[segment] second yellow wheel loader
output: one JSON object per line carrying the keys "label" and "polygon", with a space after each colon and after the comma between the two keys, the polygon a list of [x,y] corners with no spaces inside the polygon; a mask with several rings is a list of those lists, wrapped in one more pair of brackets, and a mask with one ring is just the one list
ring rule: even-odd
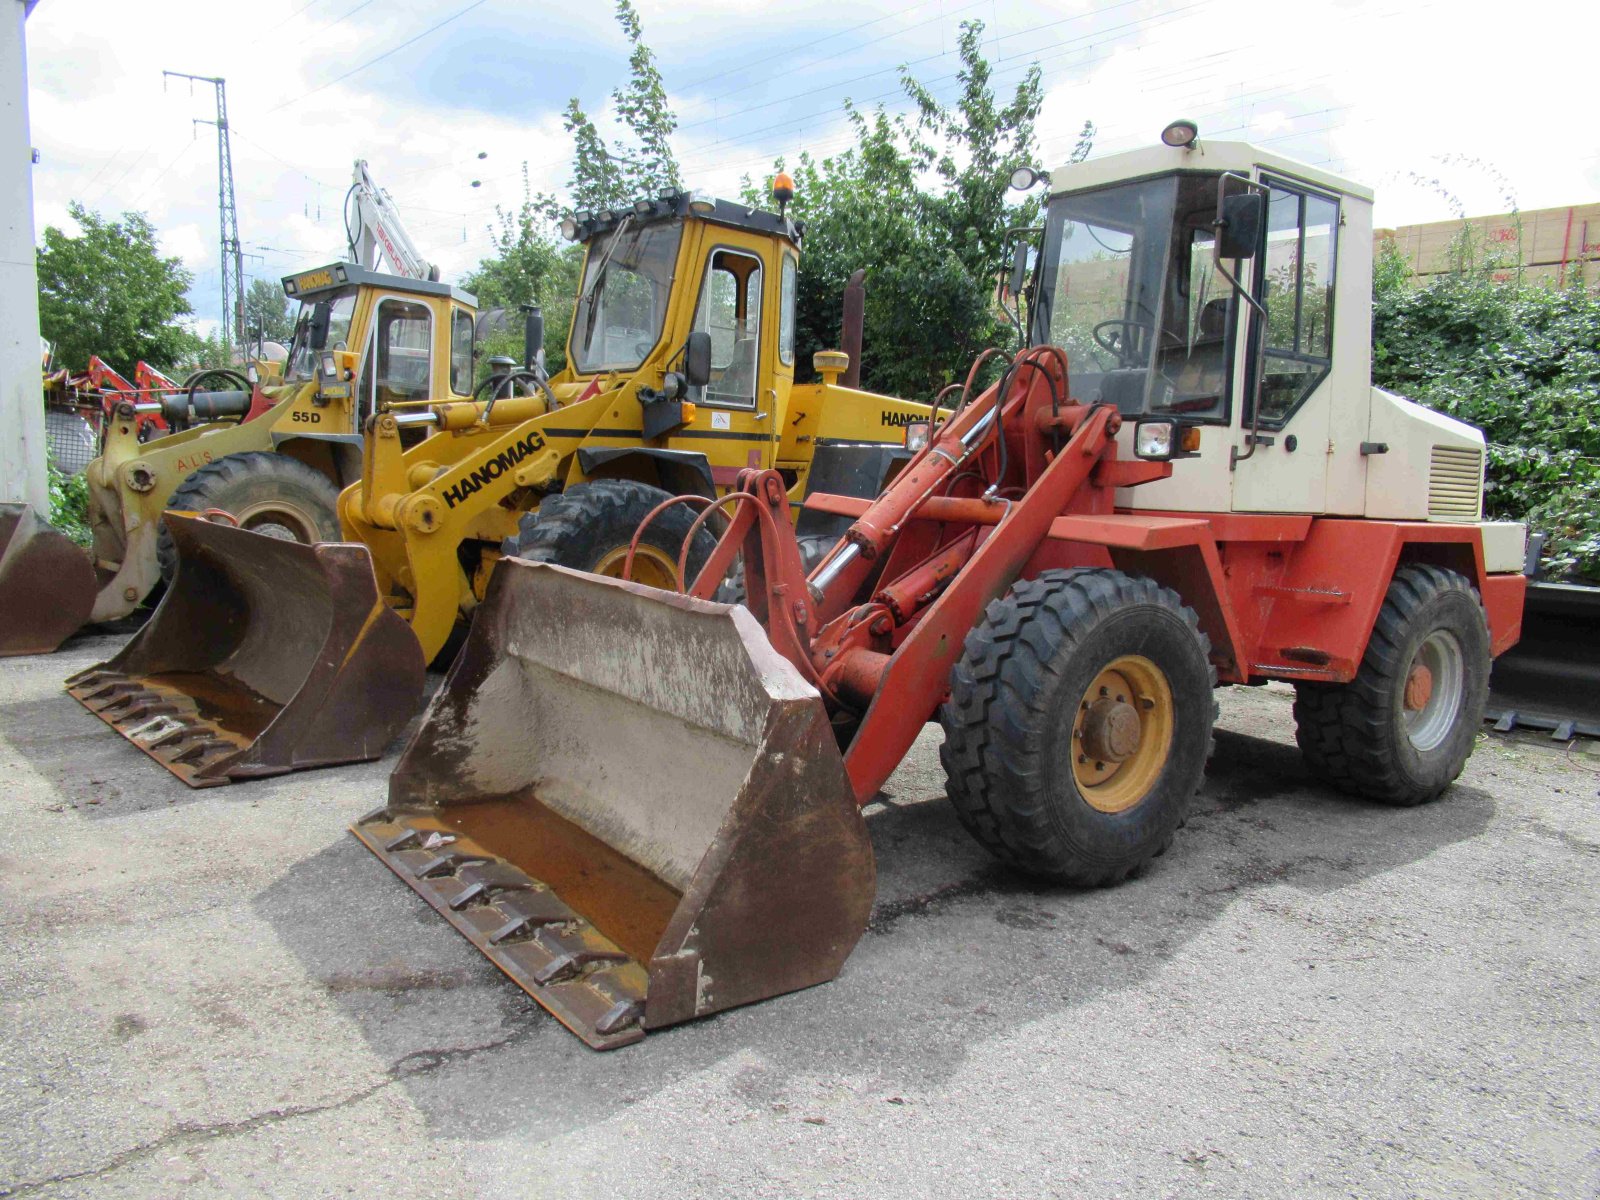
{"label": "second yellow wheel loader", "polygon": [[[128,737],[160,728],[175,751],[189,753],[181,732],[217,743],[215,761],[198,773],[145,741],[140,746],[193,785],[309,765],[284,741],[270,755],[253,742],[284,726],[309,730],[303,711],[329,714],[366,758],[373,739],[359,735],[365,705],[390,717],[408,704],[368,691],[333,711],[325,700],[340,675],[317,672],[329,656],[352,675],[366,671],[379,629],[330,620],[325,610],[365,611],[372,594],[411,630],[414,655],[436,660],[485,593],[494,565],[507,553],[601,574],[620,575],[632,534],[649,510],[677,493],[716,498],[747,468],[775,469],[787,483],[793,512],[819,479],[830,493],[874,496],[906,453],[904,431],[930,408],[839,386],[845,355],[818,354],[819,383],[795,383],[796,293],[802,230],[784,216],[673,190],[606,214],[581,214],[566,230],[587,249],[563,370],[548,378],[541,367],[542,317],[529,311],[523,368],[504,362],[473,398],[440,403],[404,394],[375,394],[359,476],[338,498],[339,517],[350,555],[370,560],[370,571],[320,569],[329,546],[273,546],[247,532],[170,516],[180,554],[179,574],[161,609],[119,657],[68,683],[70,691]],[[680,510],[655,523],[637,550],[634,578],[678,587],[678,557],[693,518]],[[255,564],[266,554],[305,560],[297,576],[317,583],[286,590]],[[270,692],[253,686],[239,646],[275,657]],[[814,512],[800,529],[819,549],[831,543],[839,519]],[[689,574],[697,572],[716,537],[706,529],[689,549]],[[276,643],[253,636],[252,627],[266,620],[287,632]],[[205,570],[189,572],[181,555],[188,546],[204,554]],[[182,647],[182,679],[158,646]],[[147,702],[165,706],[165,723],[148,727]],[[181,618],[191,637],[175,638],[166,627]],[[227,765],[248,750],[248,772]],[[354,640],[325,639],[341,628]]]}

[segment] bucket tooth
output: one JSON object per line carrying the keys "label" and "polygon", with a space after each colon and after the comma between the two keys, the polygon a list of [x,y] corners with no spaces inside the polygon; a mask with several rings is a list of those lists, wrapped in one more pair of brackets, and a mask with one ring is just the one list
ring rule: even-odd
{"label": "bucket tooth", "polygon": [[54,652],[66,638],[88,621],[99,585],[91,557],[24,503],[0,503],[0,657]]}
{"label": "bucket tooth", "polygon": [[409,628],[379,597],[366,547],[339,543],[304,545],[169,512],[165,518],[178,554],[178,571],[155,614],[117,656],[68,679],[67,690],[95,714],[192,787],[210,786],[295,770],[376,758],[420,703],[424,671],[421,649]]}
{"label": "bucket tooth", "polygon": [[[352,826],[354,834],[505,973],[593,1048],[606,1049],[636,1041],[650,1030],[832,979],[864,930],[876,884],[871,848],[820,696],[770,645],[748,611],[508,557],[498,565],[467,641],[390,779],[389,806]],[[438,875],[418,870],[438,854],[424,848],[433,835],[455,836],[450,853],[471,861]]]}

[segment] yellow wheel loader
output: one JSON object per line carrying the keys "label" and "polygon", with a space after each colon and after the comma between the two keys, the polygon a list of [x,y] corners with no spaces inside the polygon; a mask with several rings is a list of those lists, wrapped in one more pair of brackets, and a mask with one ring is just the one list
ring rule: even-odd
{"label": "yellow wheel loader", "polygon": [[[653,507],[683,492],[714,500],[747,468],[776,469],[787,483],[794,512],[818,479],[833,493],[870,497],[905,458],[905,427],[927,417],[931,408],[839,386],[848,359],[835,351],[817,355],[820,383],[795,383],[796,290],[802,231],[788,217],[675,190],[604,215],[581,214],[565,231],[587,247],[563,370],[549,378],[541,368],[542,316],[529,310],[523,368],[504,362],[475,397],[441,402],[359,377],[356,404],[370,409],[360,475],[337,499],[345,540],[366,547],[371,583],[310,565],[327,547],[273,545],[251,533],[169,516],[179,552],[204,544],[205,570],[188,573],[183,562],[166,602],[120,657],[68,683],[73,694],[134,740],[152,728],[169,740],[148,750],[191,784],[219,783],[272,769],[261,746],[249,758],[249,772],[230,772],[228,759],[269,723],[304,728],[300,710],[327,711],[320,655],[337,653],[350,672],[378,648],[357,638],[321,649],[252,637],[251,624],[269,619],[289,629],[330,629],[326,608],[364,610],[374,592],[409,627],[420,659],[434,661],[483,597],[496,562],[507,552],[586,571],[620,575],[633,532]],[[635,576],[666,587],[680,584],[678,561],[693,520],[680,509],[653,525],[636,552]],[[252,691],[237,661],[236,639],[278,657],[271,694]],[[219,742],[214,765],[198,774],[162,751],[189,752],[175,732],[185,721],[191,736]],[[273,591],[273,576],[255,565],[262,555],[301,557],[300,576],[317,585]],[[401,702],[373,693],[338,710],[346,732],[358,727],[363,702],[388,719]],[[839,518],[815,512],[799,531],[821,549]],[[704,527],[687,553],[688,575],[697,572],[716,537]],[[284,744],[273,761],[279,771],[307,765]],[[183,647],[180,679],[156,646]],[[152,727],[142,701],[172,709]],[[365,757],[375,737],[351,737],[348,743]],[[392,338],[379,332],[380,365]],[[298,686],[285,657],[304,668]],[[470,320],[464,318],[462,348],[470,344]],[[167,630],[181,618],[187,639]],[[219,630],[213,655],[202,649]]]}
{"label": "yellow wheel loader", "polygon": [[[444,284],[368,270],[352,263],[336,263],[283,279],[285,293],[302,304],[287,364],[251,364],[249,387],[225,386],[246,381],[235,370],[202,373],[186,389],[148,400],[119,402],[107,416],[101,454],[87,466],[92,576],[75,570],[42,583],[11,569],[0,573],[0,606],[9,616],[6,644],[33,648],[0,653],[47,653],[80,624],[112,621],[130,614],[173,574],[177,555],[160,519],[165,510],[228,511],[245,527],[306,544],[339,538],[338,493],[359,476],[363,425],[378,404],[394,399],[466,398],[472,395],[472,347],[478,312],[474,297]],[[141,418],[158,412],[175,432],[141,441]],[[66,612],[79,616],[63,633]],[[224,390],[201,390],[215,380]]]}

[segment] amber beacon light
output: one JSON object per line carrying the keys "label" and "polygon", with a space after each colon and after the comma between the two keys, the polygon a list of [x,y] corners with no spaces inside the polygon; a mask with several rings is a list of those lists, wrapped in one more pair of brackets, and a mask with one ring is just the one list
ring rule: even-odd
{"label": "amber beacon light", "polygon": [[784,211],[787,204],[793,199],[795,192],[794,180],[787,172],[781,171],[776,174],[773,183],[772,194],[779,207],[780,216]]}

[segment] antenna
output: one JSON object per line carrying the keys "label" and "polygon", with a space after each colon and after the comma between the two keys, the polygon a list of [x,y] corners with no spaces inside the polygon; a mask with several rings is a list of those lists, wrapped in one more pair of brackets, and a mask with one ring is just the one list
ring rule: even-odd
{"label": "antenna", "polygon": [[219,199],[222,298],[223,302],[221,332],[224,343],[231,347],[242,343],[246,336],[244,308],[244,277],[235,199],[224,79],[164,70],[163,77],[183,78],[193,82],[213,84],[216,91],[217,115],[215,122],[196,118],[195,123],[214,124],[218,131]]}

